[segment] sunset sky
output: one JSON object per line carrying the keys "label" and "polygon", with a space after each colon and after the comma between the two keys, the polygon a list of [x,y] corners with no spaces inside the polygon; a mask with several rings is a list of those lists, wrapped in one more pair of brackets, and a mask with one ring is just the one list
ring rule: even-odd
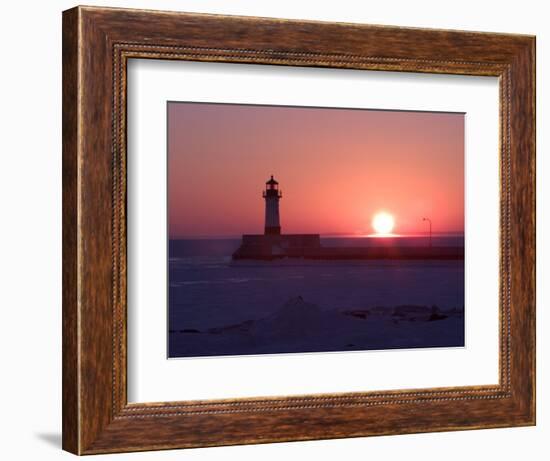
{"label": "sunset sky", "polygon": [[239,236],[244,233],[264,233],[264,203],[262,191],[271,173],[278,180],[283,194],[280,204],[282,233],[372,234],[371,220],[377,212],[384,211],[394,216],[396,234],[419,234],[427,231],[423,216],[432,219],[434,232],[464,232],[464,114],[240,105],[185,103],[168,103],[168,214],[170,239],[200,236]]}

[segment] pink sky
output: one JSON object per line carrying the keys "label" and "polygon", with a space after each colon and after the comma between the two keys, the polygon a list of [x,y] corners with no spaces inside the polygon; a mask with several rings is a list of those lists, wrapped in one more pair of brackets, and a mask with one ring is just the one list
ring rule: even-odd
{"label": "pink sky", "polygon": [[280,203],[282,233],[372,233],[371,223],[373,215],[379,211],[390,212],[395,218],[395,234],[415,234],[427,232],[424,216],[432,219],[434,232],[464,232],[464,114],[415,112],[187,103],[168,103],[168,206],[170,239],[197,236],[237,236],[244,233],[263,233],[264,207],[262,191],[271,173],[279,181],[283,196]]}

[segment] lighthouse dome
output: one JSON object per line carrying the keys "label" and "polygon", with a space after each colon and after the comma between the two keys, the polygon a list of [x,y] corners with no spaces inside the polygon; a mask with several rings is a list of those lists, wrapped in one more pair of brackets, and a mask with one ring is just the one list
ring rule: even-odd
{"label": "lighthouse dome", "polygon": [[267,182],[266,180],[266,185],[278,185],[278,183],[274,178],[272,174],[270,178]]}

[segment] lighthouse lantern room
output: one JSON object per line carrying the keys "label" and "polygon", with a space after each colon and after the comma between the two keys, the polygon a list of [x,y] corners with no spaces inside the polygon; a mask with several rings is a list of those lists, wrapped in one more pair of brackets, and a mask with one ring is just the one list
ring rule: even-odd
{"label": "lighthouse lantern room", "polygon": [[265,191],[263,191],[263,197],[265,200],[265,235],[281,235],[281,230],[279,212],[279,201],[283,194],[279,190],[278,183],[271,174],[271,177],[266,183]]}

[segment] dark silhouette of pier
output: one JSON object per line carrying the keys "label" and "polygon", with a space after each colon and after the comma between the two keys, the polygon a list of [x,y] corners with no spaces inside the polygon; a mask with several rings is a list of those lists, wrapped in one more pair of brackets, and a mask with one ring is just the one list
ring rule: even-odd
{"label": "dark silhouette of pier", "polygon": [[314,260],[464,260],[464,247],[446,246],[391,246],[345,247],[325,247],[321,245],[319,234],[285,234],[276,236],[272,235],[243,235],[241,245],[233,254],[233,260],[274,260],[288,258],[300,258]]}

